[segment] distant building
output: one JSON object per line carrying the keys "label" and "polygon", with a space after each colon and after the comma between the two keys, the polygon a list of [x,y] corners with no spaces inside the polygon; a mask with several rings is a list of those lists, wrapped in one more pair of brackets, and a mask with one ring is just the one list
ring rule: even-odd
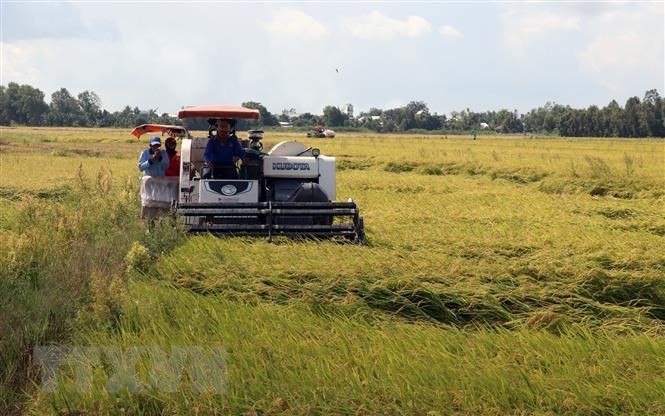
{"label": "distant building", "polygon": [[280,126],[285,128],[290,127],[291,127],[294,125],[290,122],[279,122],[279,124]]}
{"label": "distant building", "polygon": [[348,103],[341,107],[341,112],[347,115],[349,119],[353,119],[354,117],[354,112],[353,105],[349,103]]}

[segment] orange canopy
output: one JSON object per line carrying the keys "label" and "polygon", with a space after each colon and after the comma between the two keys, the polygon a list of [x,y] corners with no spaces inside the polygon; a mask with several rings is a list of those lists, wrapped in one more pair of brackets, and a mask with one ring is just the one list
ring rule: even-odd
{"label": "orange canopy", "polygon": [[144,124],[137,127],[132,130],[131,134],[138,138],[142,135],[146,133],[159,132],[163,134],[166,133],[170,135],[176,135],[178,136],[185,135],[189,136],[187,129],[181,126],[170,125],[152,124]]}
{"label": "orange canopy", "polygon": [[207,118],[217,118],[240,119],[259,119],[260,114],[258,110],[241,107],[218,105],[208,105],[206,106],[194,106],[185,108],[179,111],[178,116],[180,119],[196,117]]}

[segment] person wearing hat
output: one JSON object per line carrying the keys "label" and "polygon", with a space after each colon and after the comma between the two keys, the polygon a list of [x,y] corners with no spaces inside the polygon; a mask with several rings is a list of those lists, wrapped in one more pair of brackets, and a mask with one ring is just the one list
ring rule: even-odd
{"label": "person wearing hat", "polygon": [[159,136],[153,136],[150,141],[150,145],[147,149],[143,150],[139,158],[138,165],[139,170],[143,173],[144,176],[164,176],[166,171],[170,165],[167,153],[161,150],[161,140]]}
{"label": "person wearing hat", "polygon": [[165,141],[166,152],[169,158],[170,166],[166,169],[165,174],[167,176],[180,176],[180,155],[176,149],[177,145],[176,139],[173,137],[168,137]]}
{"label": "person wearing hat", "polygon": [[149,147],[143,150],[139,158],[138,165],[139,170],[143,173],[143,177],[141,181],[141,211],[140,215],[141,219],[147,219],[151,220],[166,214],[168,212],[168,208],[161,206],[156,206],[154,200],[155,194],[163,196],[164,183],[157,179],[153,180],[152,177],[164,177],[166,171],[170,164],[167,152],[161,150],[161,140],[159,136],[153,136],[149,143]]}
{"label": "person wearing hat", "polygon": [[245,152],[238,140],[235,136],[231,134],[231,125],[229,120],[221,119],[217,121],[217,134],[211,137],[207,142],[204,154],[204,159],[208,167],[212,169],[212,177],[218,179],[238,179],[238,173],[236,165],[236,160],[245,158]]}

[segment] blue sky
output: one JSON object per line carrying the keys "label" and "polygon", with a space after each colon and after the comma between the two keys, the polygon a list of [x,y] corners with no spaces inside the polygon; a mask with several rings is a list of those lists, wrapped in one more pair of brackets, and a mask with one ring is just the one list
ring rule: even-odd
{"label": "blue sky", "polygon": [[244,101],[260,101],[274,114],[291,107],[300,112],[320,113],[325,105],[353,104],[357,113],[373,107],[388,109],[416,100],[426,102],[432,112],[444,113],[469,108],[474,111],[514,109],[524,112],[552,101],[577,107],[604,106],[613,98],[623,105],[626,99],[654,88],[664,94],[664,2],[542,2],[336,3],[275,2],[267,3],[193,2],[21,2],[1,1],[1,36],[0,85],[16,82],[40,88],[49,100],[50,94],[64,86],[74,95],[85,90],[97,92],[107,110],[120,110],[125,104],[174,114],[181,106],[205,104],[239,104]]}

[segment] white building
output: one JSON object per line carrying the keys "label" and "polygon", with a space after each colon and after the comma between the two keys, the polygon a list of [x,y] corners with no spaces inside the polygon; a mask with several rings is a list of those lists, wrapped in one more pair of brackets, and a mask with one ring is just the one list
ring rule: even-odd
{"label": "white building", "polygon": [[349,119],[353,119],[354,117],[354,112],[353,105],[349,103],[348,103],[341,107],[341,112],[347,115]]}

